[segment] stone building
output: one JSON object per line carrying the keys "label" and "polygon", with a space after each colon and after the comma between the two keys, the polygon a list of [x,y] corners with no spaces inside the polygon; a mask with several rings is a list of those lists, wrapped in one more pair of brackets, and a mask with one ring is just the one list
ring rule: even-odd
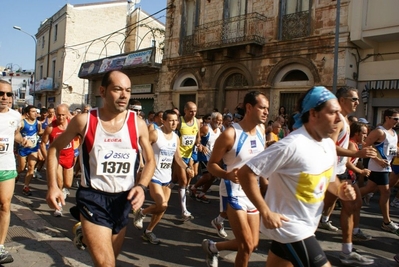
{"label": "stone building", "polygon": [[[159,80],[159,90],[155,105],[157,109],[163,110],[175,106],[181,109],[187,100],[197,102],[199,114],[209,113],[214,107],[222,111],[225,106],[232,112],[248,91],[259,90],[265,93],[270,101],[270,119],[275,119],[280,106],[285,106],[288,113],[294,112],[300,95],[314,85],[323,85],[333,90],[335,34],[337,7],[337,2],[329,0],[225,0],[221,1],[179,0],[168,0],[168,5],[175,7],[168,10],[166,24],[164,58]],[[340,8],[339,43],[337,73],[337,88],[345,85],[360,88],[360,94],[370,80],[394,80],[399,78],[399,72],[392,73],[399,68],[398,17],[393,14],[397,3],[395,0],[386,0],[383,5],[378,1],[354,0],[342,0]],[[370,104],[375,94],[369,92],[367,99],[369,105],[368,109],[374,112]],[[374,67],[379,67],[378,75],[368,76]],[[393,91],[391,97],[398,97],[399,90],[390,89],[383,92]],[[364,112],[362,102],[359,111]],[[385,12],[389,15],[380,17]],[[376,56],[382,52],[384,56]],[[372,118],[374,114],[366,114]]]}
{"label": "stone building", "polygon": [[124,30],[126,23],[127,6],[126,1],[119,0],[99,3],[72,5],[68,3],[49,18],[42,22],[35,36],[37,40],[36,55],[36,82],[34,88],[36,106],[51,106],[63,103],[69,104],[72,109],[79,107],[88,102],[89,89],[87,80],[79,79],[78,74],[81,64],[88,61],[119,54],[124,52],[120,44],[125,41]]}

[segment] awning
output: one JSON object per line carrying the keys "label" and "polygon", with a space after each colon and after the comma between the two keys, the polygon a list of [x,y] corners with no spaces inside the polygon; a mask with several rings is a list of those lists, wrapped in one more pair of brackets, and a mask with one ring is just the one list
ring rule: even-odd
{"label": "awning", "polygon": [[368,90],[375,89],[373,90],[388,89],[399,89],[399,80],[375,80],[373,81],[368,81],[366,86]]}

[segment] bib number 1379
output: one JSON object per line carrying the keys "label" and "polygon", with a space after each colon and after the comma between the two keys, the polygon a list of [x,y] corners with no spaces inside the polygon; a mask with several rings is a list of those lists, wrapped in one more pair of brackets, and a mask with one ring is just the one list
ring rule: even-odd
{"label": "bib number 1379", "polygon": [[109,161],[105,161],[101,163],[102,167],[102,172],[105,174],[127,174],[130,172],[131,166],[130,162],[121,162]]}

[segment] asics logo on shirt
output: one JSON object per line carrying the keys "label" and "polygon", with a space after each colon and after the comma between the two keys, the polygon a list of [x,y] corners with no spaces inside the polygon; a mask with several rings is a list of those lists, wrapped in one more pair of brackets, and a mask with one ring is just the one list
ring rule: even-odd
{"label": "asics logo on shirt", "polygon": [[115,152],[111,150],[108,154],[104,155],[104,159],[114,158],[115,159],[129,159],[130,155],[129,153],[113,153]]}

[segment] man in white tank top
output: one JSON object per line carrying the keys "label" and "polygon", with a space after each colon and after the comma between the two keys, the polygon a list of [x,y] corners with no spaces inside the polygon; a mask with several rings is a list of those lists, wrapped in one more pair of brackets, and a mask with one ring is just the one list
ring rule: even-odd
{"label": "man in white tank top", "polygon": [[[236,239],[220,242],[215,242],[205,238],[202,243],[202,247],[206,254],[206,261],[209,266],[217,266],[218,262],[218,253],[222,250],[237,250],[235,262],[235,266],[248,266],[248,262],[251,254],[256,247],[259,241],[259,213],[256,208],[249,200],[242,189],[237,176],[237,170],[246,162],[257,154],[263,151],[265,147],[264,130],[257,125],[267,121],[269,105],[269,101],[263,93],[257,91],[253,91],[246,94],[244,98],[243,108],[245,109],[245,114],[243,119],[224,131],[216,141],[210,158],[207,166],[210,173],[214,176],[222,178],[220,185],[221,211],[226,211]],[[225,170],[219,165],[222,160],[226,166]]]}
{"label": "man in white tank top", "polygon": [[[74,244],[81,249],[85,244],[89,250],[95,266],[115,266],[117,256],[121,250],[131,209],[136,210],[142,206],[145,198],[145,192],[155,170],[155,162],[145,121],[140,118],[132,111],[126,109],[131,95],[131,82],[129,77],[121,71],[111,71],[104,74],[99,91],[103,101],[103,107],[93,109],[88,113],[76,115],[71,121],[64,133],[52,143],[48,151],[48,167],[47,171],[48,185],[47,202],[51,208],[60,209],[57,203],[57,199],[65,205],[63,194],[57,184],[56,173],[58,162],[57,154],[77,136],[82,136],[82,142],[80,147],[82,174],[81,184],[76,194],[77,206],[79,210],[81,223],[76,224],[73,230],[75,235]],[[137,165],[137,155],[141,148],[145,163],[140,180],[136,181]]]}
{"label": "man in white tank top", "polygon": [[0,129],[0,211],[0,265],[13,262],[13,257],[5,249],[4,245],[8,230],[10,221],[10,212],[11,200],[14,192],[15,184],[15,179],[17,175],[14,152],[14,142],[24,147],[32,146],[32,142],[30,140],[23,138],[18,130],[21,120],[21,114],[13,110],[9,106],[9,102],[12,102],[13,96],[12,88],[10,83],[4,80],[0,80],[0,123],[2,126]]}
{"label": "man in white tank top", "polygon": [[368,167],[371,171],[367,185],[361,189],[362,196],[374,191],[378,188],[380,192],[380,198],[379,203],[383,219],[382,230],[394,233],[399,236],[399,228],[397,224],[391,221],[389,213],[389,199],[390,195],[389,180],[389,175],[392,170],[390,165],[392,160],[397,154],[398,136],[393,128],[398,124],[399,116],[399,111],[392,109],[388,109],[384,111],[384,119],[383,124],[372,131],[370,133],[366,139],[365,144],[366,146],[373,145],[377,150],[377,157],[370,159]]}
{"label": "man in white tank top", "polygon": [[137,210],[134,214],[134,226],[138,229],[143,229],[143,220],[147,214],[151,214],[151,220],[147,228],[144,232],[142,236],[143,239],[153,244],[158,244],[161,242],[152,231],[162,218],[167,208],[169,199],[171,194],[171,189],[169,185],[171,182],[172,176],[172,166],[173,160],[184,170],[185,170],[188,177],[192,178],[194,173],[192,169],[182,160],[179,149],[180,140],[175,131],[179,122],[177,114],[171,110],[166,110],[163,114],[163,126],[156,128],[149,133],[149,139],[153,149],[156,165],[155,173],[149,185],[150,193],[151,197],[155,203],[143,209]]}
{"label": "man in white tank top", "polygon": [[[331,136],[336,145],[338,159],[337,164],[337,176],[340,181],[344,183],[352,183],[347,171],[347,167],[355,170],[355,166],[348,159],[348,157],[355,157],[359,158],[370,157],[376,157],[375,149],[370,146],[365,146],[360,150],[356,151],[348,149],[349,145],[350,129],[349,122],[347,118],[349,114],[355,112],[359,102],[359,98],[357,89],[348,87],[342,87],[337,90],[336,95],[341,108],[340,117],[341,121],[338,125],[338,131],[334,132]],[[340,259],[343,264],[357,264],[368,265],[374,262],[364,257],[353,251],[353,238],[357,241],[366,241],[372,238],[364,233],[359,229],[360,211],[362,204],[362,200],[359,188],[356,183],[353,183],[353,187],[356,193],[356,201],[342,201],[342,206],[340,219],[342,231],[342,251],[340,255]],[[332,225],[329,219],[337,200],[337,196],[326,190],[326,195],[324,201],[323,215],[320,224],[320,228],[326,229],[332,231],[336,231],[339,229]]]}

